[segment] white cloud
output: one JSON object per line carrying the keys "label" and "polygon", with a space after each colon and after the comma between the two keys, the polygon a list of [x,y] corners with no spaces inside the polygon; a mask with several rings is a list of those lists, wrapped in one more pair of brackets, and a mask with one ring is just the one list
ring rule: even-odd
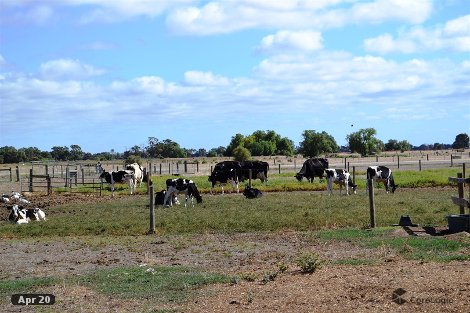
{"label": "white cloud", "polygon": [[184,81],[190,85],[201,86],[226,86],[230,84],[230,80],[224,76],[215,75],[211,72],[192,71],[188,71],[184,73]]}
{"label": "white cloud", "polygon": [[428,0],[380,0],[357,3],[346,0],[334,1],[258,1],[248,0],[244,1],[228,0],[224,1],[213,1],[200,6],[179,7],[169,13],[166,20],[167,25],[174,33],[181,34],[208,35],[233,32],[253,28],[272,29],[270,28],[299,30],[304,29],[323,29],[343,26],[349,24],[361,24],[378,23],[390,21],[398,21],[413,24],[421,23],[429,17],[432,9],[432,2]]}
{"label": "white cloud", "polygon": [[470,15],[466,15],[449,21],[443,26],[438,25],[433,27],[426,28],[421,26],[417,26],[400,32],[396,38],[389,34],[384,34],[377,37],[364,40],[364,48],[366,51],[375,52],[383,54],[392,53],[410,53],[434,51],[443,50],[447,50],[459,52],[470,52]]}
{"label": "white cloud", "polygon": [[264,52],[274,52],[278,53],[281,52],[298,51],[309,52],[319,50],[323,48],[322,39],[321,33],[316,31],[307,30],[301,31],[291,31],[283,30],[271,35],[266,36],[262,39],[258,49]]}
{"label": "white cloud", "polygon": [[44,63],[40,65],[39,72],[40,76],[45,79],[50,80],[79,80],[101,75],[105,73],[105,70],[96,68],[92,66],[87,64],[82,64],[79,60],[63,59],[56,60],[52,60]]}

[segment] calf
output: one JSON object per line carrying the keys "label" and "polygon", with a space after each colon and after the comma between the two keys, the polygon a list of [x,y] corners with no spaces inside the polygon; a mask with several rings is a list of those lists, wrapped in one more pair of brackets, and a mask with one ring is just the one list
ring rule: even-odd
{"label": "calf", "polygon": [[15,204],[11,207],[11,211],[9,216],[8,219],[10,221],[17,224],[27,224],[30,220],[26,215],[26,210],[21,206],[19,206]]}
{"label": "calf", "polygon": [[132,195],[135,190],[135,176],[133,171],[129,170],[122,170],[117,172],[113,171],[114,172],[108,172],[104,171],[99,177],[100,179],[104,179],[107,183],[111,185],[112,195],[112,197],[114,197],[115,183],[127,183],[128,185],[130,194]]}
{"label": "calf", "polygon": [[[155,193],[155,205],[164,205],[166,190],[162,190],[162,191]],[[180,204],[176,196],[174,195],[173,194],[172,204]]]}
{"label": "calf", "polygon": [[356,189],[357,185],[352,182],[350,175],[346,170],[342,169],[326,169],[325,172],[327,176],[328,184],[328,191],[329,195],[332,195],[333,189],[333,182],[340,185],[340,196],[342,193],[342,187],[345,186],[346,191],[346,195],[349,195],[349,188],[347,187],[352,187],[354,194],[356,194]]}
{"label": "calf", "polygon": [[[174,196],[181,193],[185,193],[185,207],[187,207],[188,200],[191,201],[192,206],[194,207],[193,199],[196,198],[198,204],[202,202],[202,198],[194,182],[191,180],[180,178],[176,179],[167,179],[166,183],[167,189],[164,200],[164,204],[168,205],[167,203],[170,198],[170,196]],[[172,200],[169,205],[172,206]]]}
{"label": "calf", "polygon": [[[387,193],[389,193],[389,189],[390,187],[393,194],[398,186],[398,185],[395,184],[391,169],[387,167],[383,166],[369,166],[367,169],[367,173],[366,175],[367,179],[373,179],[378,182],[383,182],[385,186],[386,192]],[[366,191],[368,191],[368,183],[366,183]]]}
{"label": "calf", "polygon": [[39,208],[36,208],[32,209],[27,209],[26,212],[26,218],[32,220],[33,218],[38,221],[46,221],[46,219],[45,212],[43,211]]}
{"label": "calf", "polygon": [[144,172],[142,167],[138,163],[134,163],[126,166],[126,170],[129,170],[133,172],[134,174],[135,185],[136,184],[138,184],[139,189],[140,188],[142,183],[144,180]]}
{"label": "calf", "polygon": [[250,186],[246,186],[244,191],[243,194],[246,198],[251,199],[258,198],[262,196],[262,192],[258,189],[249,187]]}

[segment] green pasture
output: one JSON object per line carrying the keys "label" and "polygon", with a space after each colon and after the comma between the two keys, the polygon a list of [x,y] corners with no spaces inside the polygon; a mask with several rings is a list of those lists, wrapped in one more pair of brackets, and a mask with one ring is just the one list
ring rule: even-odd
{"label": "green pasture", "polygon": [[[329,197],[325,191],[287,192],[265,192],[261,198],[248,200],[242,194],[203,195],[203,203],[185,208],[183,204],[167,208],[157,205],[155,213],[157,231],[162,234],[198,233],[211,232],[250,232],[287,230],[300,231],[345,228],[366,228],[369,224],[369,200],[364,190],[360,190],[357,195],[340,196],[338,191]],[[33,236],[86,236],[91,235],[114,236],[129,236],[146,234],[149,228],[149,198],[145,195],[119,196],[111,201],[91,203],[73,203],[44,209],[48,218],[48,222],[34,222],[23,225],[15,225],[4,221],[0,222],[0,238],[21,238]],[[413,221],[422,225],[441,226],[446,225],[445,215],[458,213],[458,209],[449,198],[457,191],[451,188],[400,189],[394,194],[386,194],[384,190],[377,190],[375,198],[376,204],[376,220],[378,226],[387,226],[397,223],[401,215],[410,215]]]}

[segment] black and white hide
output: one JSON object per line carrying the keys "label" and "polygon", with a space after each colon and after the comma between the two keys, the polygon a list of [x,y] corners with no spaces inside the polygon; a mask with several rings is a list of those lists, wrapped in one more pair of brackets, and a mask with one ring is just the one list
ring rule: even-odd
{"label": "black and white hide", "polygon": [[[155,205],[164,205],[166,190],[162,190],[159,192],[155,193]],[[176,195],[173,195],[172,202],[173,206],[175,204],[180,204]]]}
{"label": "black and white hide", "polygon": [[[389,193],[389,188],[393,194],[398,186],[398,185],[395,184],[394,179],[392,174],[392,170],[387,167],[383,166],[369,166],[367,169],[367,176],[366,174],[367,179],[372,179],[377,182],[383,182],[385,186],[386,192],[387,193]],[[368,193],[368,184],[366,181],[366,190]]]}
{"label": "black and white hide", "polygon": [[134,173],[134,177],[135,183],[140,188],[142,183],[144,180],[144,172],[142,166],[137,163],[133,163],[133,164],[126,165],[126,170],[129,170],[133,172]]}
{"label": "black and white hide", "polygon": [[350,173],[343,169],[325,169],[326,177],[327,175],[328,186],[327,190],[329,195],[332,195],[333,191],[333,183],[338,184],[340,187],[340,196],[342,193],[342,187],[345,186],[346,194],[347,195],[349,195],[349,187],[351,187],[353,191],[354,194],[356,194],[356,189],[357,185],[352,182],[350,175]]}
{"label": "black and white hide", "polygon": [[115,184],[118,183],[127,183],[129,188],[129,191],[131,195],[134,193],[135,189],[135,176],[133,171],[129,170],[122,170],[120,171],[107,172],[105,170],[99,177],[100,179],[104,179],[107,183],[111,185],[112,197],[114,197]]}
{"label": "black and white hide", "polygon": [[262,192],[259,189],[246,186],[244,191],[243,194],[247,199],[250,199],[259,198],[262,196]]}
{"label": "black and white hide", "polygon": [[189,200],[194,208],[194,203],[193,201],[195,197],[198,204],[202,202],[202,198],[199,192],[195,183],[191,180],[180,178],[177,179],[167,179],[166,183],[167,189],[164,200],[165,205],[172,206],[173,201],[169,201],[170,197],[176,196],[176,195],[181,193],[185,195],[185,206],[186,208]]}

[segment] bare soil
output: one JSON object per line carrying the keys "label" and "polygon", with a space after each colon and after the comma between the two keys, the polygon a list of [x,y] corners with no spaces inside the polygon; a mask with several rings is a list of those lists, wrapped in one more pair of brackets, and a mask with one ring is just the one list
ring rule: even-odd
{"label": "bare soil", "polygon": [[[58,302],[49,309],[53,312],[143,312],[165,309],[175,312],[407,312],[470,312],[470,262],[428,263],[406,260],[395,252],[387,249],[367,249],[352,242],[338,241],[321,241],[311,233],[286,231],[271,233],[204,234],[124,237],[106,239],[97,237],[22,239],[5,239],[0,241],[0,279],[11,279],[52,276],[64,278],[64,283],[45,288],[43,292],[54,293]],[[143,265],[186,265],[245,278],[233,284],[224,284],[206,287],[199,295],[186,303],[161,305],[148,300],[120,299],[101,294],[82,286],[67,283],[65,278],[104,268]],[[316,252],[324,263],[321,268],[311,274],[301,274],[295,260],[301,252]],[[28,196],[35,204],[45,207],[62,203],[96,201],[96,197],[78,194],[49,198]],[[7,299],[0,299],[0,312],[34,312],[37,308],[13,307]],[[402,305],[392,302],[392,294],[399,287],[407,291],[403,296],[406,302]],[[346,259],[369,260],[373,264],[361,265],[339,264]],[[287,270],[271,280],[265,281],[268,275],[279,271],[280,264],[287,265]],[[409,236],[403,229],[397,228],[395,236]],[[109,201],[108,197],[98,201]]]}

